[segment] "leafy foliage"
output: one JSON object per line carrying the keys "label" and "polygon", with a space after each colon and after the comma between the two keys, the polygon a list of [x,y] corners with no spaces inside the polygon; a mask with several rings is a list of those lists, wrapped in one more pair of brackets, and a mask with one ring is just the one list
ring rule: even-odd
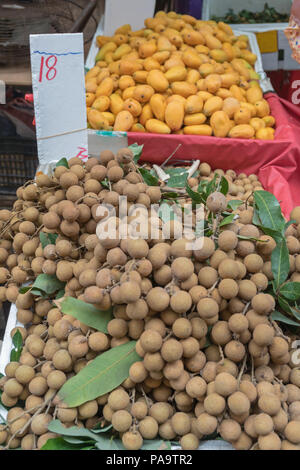
{"label": "leafy foliage", "polygon": [[23,346],[23,339],[21,334],[19,330],[17,330],[12,339],[13,344],[14,348],[11,350],[10,359],[11,362],[18,362],[20,358],[22,352]]}
{"label": "leafy foliage", "polygon": [[61,309],[62,313],[70,315],[77,319],[84,324],[104,333],[107,333],[107,324],[113,317],[112,312],[112,308],[106,311],[102,311],[93,306],[93,305],[71,297],[67,297],[62,301],[61,305]]}

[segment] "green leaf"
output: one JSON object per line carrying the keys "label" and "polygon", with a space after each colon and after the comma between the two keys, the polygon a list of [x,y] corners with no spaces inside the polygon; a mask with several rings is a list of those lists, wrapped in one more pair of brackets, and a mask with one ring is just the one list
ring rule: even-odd
{"label": "green leaf", "polygon": [[128,147],[133,153],[134,158],[133,159],[136,164],[137,164],[141,156],[143,148],[144,145],[138,145],[136,142]]}
{"label": "green leaf", "polygon": [[296,308],[294,308],[290,306],[290,309],[292,314],[296,319],[300,321],[300,311]]}
{"label": "green leaf", "polygon": [[268,240],[263,240],[259,238],[245,236],[241,235],[237,235],[238,239],[244,240],[255,241],[255,242],[257,241],[263,243],[268,243]]}
{"label": "green leaf", "polygon": [[202,203],[202,197],[199,193],[192,190],[188,184],[186,184],[185,188],[187,193],[190,197],[192,199],[193,203],[198,204]]}
{"label": "green leaf", "polygon": [[68,162],[66,158],[62,158],[56,163],[56,167],[63,166],[67,168],[69,168]]}
{"label": "green leaf", "polygon": [[220,186],[220,191],[222,194],[227,195],[229,188],[229,184],[227,180],[224,176],[221,177]]}
{"label": "green leaf", "polygon": [[276,288],[277,288],[286,280],[289,273],[290,266],[289,259],[289,253],[285,239],[281,239],[277,244],[271,255],[271,263],[272,271]]}
{"label": "green leaf", "polygon": [[50,233],[40,232],[39,238],[43,249],[48,245],[51,244],[55,244],[58,234],[54,234]]}
{"label": "green leaf", "polygon": [[226,217],[220,222],[219,227],[225,226],[226,225],[231,224],[236,216],[236,214],[232,214]]}
{"label": "green leaf", "polygon": [[62,301],[61,305],[61,309],[62,313],[73,316],[75,318],[86,325],[104,333],[108,333],[107,329],[107,325],[109,321],[113,319],[112,309],[105,311],[101,311],[91,304],[85,302],[71,297],[67,297]]}
{"label": "green leaf", "polygon": [[100,450],[125,450],[125,449],[122,443],[121,439],[117,438],[114,437],[109,434],[102,434],[99,436],[99,440],[95,443],[96,447]]}
{"label": "green leaf", "polygon": [[82,444],[78,445],[69,443],[65,441],[62,437],[57,437],[52,439],[48,439],[48,440],[41,449],[42,450],[90,450],[95,447],[90,445],[86,446],[83,447]]}
{"label": "green leaf", "polygon": [[19,330],[17,330],[12,339],[13,345],[14,345],[14,349],[11,352],[10,357],[10,361],[13,362],[18,362],[20,358],[22,352],[23,340],[22,336]]}
{"label": "green leaf", "polygon": [[300,323],[296,322],[288,317],[287,317],[281,313],[277,311],[274,311],[271,315],[271,319],[275,321],[280,321],[280,322],[299,327],[299,324]]}
{"label": "green leaf", "polygon": [[64,297],[65,293],[65,289],[62,289],[58,291],[56,296],[55,299],[57,299],[57,300],[63,297]]}
{"label": "green leaf", "polygon": [[77,374],[66,382],[60,390],[58,395],[62,401],[72,408],[79,405],[111,391],[121,384],[129,375],[129,369],[133,363],[143,359],[135,351],[136,341],[132,341],[113,348],[105,352],[97,357],[86,366]]}
{"label": "green leaf", "polygon": [[267,191],[260,190],[258,191],[254,191],[254,199],[256,207],[258,211],[258,215],[263,227],[271,229],[278,232],[283,230],[285,225],[285,221],[281,211],[280,205],[278,201],[274,195]]}
{"label": "green leaf", "polygon": [[[99,435],[90,430],[85,428],[77,427],[79,426],[74,426],[67,428],[64,427],[61,422],[57,419],[52,421],[51,421],[48,426],[48,430],[54,433],[60,434],[60,435],[64,436],[75,437],[86,438],[91,439],[95,441],[99,439]],[[111,426],[108,427],[111,428]]]}
{"label": "green leaf", "polygon": [[103,179],[105,180],[101,181],[101,184],[104,188],[109,189],[110,189],[110,187],[108,179]]}
{"label": "green leaf", "polygon": [[216,186],[217,178],[218,178],[217,174],[215,174],[213,179],[209,182],[208,183],[206,187],[206,197],[207,197],[216,190]]}
{"label": "green leaf", "polygon": [[244,201],[240,200],[232,200],[228,202],[227,206],[229,209],[236,210],[240,205],[244,203]]}
{"label": "green leaf", "polygon": [[177,220],[178,218],[177,214],[174,211],[171,205],[167,204],[168,203],[164,203],[162,204],[161,204],[158,211],[158,215],[161,220],[165,223],[170,221],[171,220]]}
{"label": "green leaf", "polygon": [[157,186],[159,185],[159,181],[158,178],[157,178],[150,173],[150,171],[144,168],[140,168],[138,169],[143,178],[145,183],[150,186]]}
{"label": "green leaf", "polygon": [[188,171],[184,168],[169,168],[164,170],[170,177],[167,181],[167,183],[168,187],[177,188],[183,188],[185,187],[187,183]]}
{"label": "green leaf", "polygon": [[280,294],[284,297],[289,300],[298,300],[300,297],[300,282],[289,282],[280,287]]}
{"label": "green leaf", "polygon": [[41,291],[49,295],[53,294],[58,291],[64,288],[65,284],[66,283],[59,281],[55,275],[51,275],[45,274],[44,273],[37,276],[32,287]]}
{"label": "green leaf", "polygon": [[278,294],[277,300],[281,308],[286,312],[292,314],[291,308],[287,300],[282,297],[279,295]]}

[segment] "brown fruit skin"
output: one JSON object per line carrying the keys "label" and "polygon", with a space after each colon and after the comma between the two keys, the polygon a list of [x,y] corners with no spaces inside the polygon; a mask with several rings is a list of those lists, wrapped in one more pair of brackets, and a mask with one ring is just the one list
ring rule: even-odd
{"label": "brown fruit skin", "polygon": [[211,193],[208,197],[206,203],[209,210],[214,213],[221,212],[225,210],[227,206],[227,201],[225,196],[221,193],[216,191],[216,192]]}
{"label": "brown fruit skin", "polygon": [[300,421],[294,421],[294,420],[289,422],[284,430],[284,434],[287,440],[294,444],[300,444]]}

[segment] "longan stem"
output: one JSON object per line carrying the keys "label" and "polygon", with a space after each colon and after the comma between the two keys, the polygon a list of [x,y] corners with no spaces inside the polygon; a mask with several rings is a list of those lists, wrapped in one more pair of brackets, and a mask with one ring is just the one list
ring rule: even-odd
{"label": "longan stem", "polygon": [[246,314],[249,307],[251,303],[251,301],[250,301],[248,302],[247,302],[242,312],[243,316],[244,315]]}
{"label": "longan stem", "polygon": [[222,347],[219,345],[218,344],[219,351],[221,358],[221,360],[219,362],[223,364],[224,364],[225,359]]}
{"label": "longan stem", "polygon": [[283,338],[284,339],[288,341],[289,344],[291,340],[291,339],[283,334],[282,330],[281,329],[278,325],[273,319],[271,322],[274,327],[275,331],[276,331],[276,335]]}
{"label": "longan stem", "polygon": [[246,353],[242,364],[241,369],[238,376],[237,381],[238,381],[238,385],[239,385],[243,374],[245,369],[247,359],[247,355]]}

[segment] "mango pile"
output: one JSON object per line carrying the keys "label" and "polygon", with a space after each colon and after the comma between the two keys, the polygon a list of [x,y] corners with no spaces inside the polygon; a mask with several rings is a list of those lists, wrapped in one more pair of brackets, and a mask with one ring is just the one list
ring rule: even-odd
{"label": "mango pile", "polygon": [[269,104],[264,98],[259,83],[259,76],[253,68],[257,58],[249,49],[248,35],[235,36],[230,26],[222,22],[196,20],[193,16],[158,11],[154,18],[145,19],[145,28],[133,32],[129,23],[117,29],[112,37],[106,36],[97,36],[97,44],[100,48],[95,60],[95,66],[88,71],[85,77],[88,127],[95,129],[170,134],[191,134],[209,136],[254,139],[273,139],[275,120],[270,114]]}

